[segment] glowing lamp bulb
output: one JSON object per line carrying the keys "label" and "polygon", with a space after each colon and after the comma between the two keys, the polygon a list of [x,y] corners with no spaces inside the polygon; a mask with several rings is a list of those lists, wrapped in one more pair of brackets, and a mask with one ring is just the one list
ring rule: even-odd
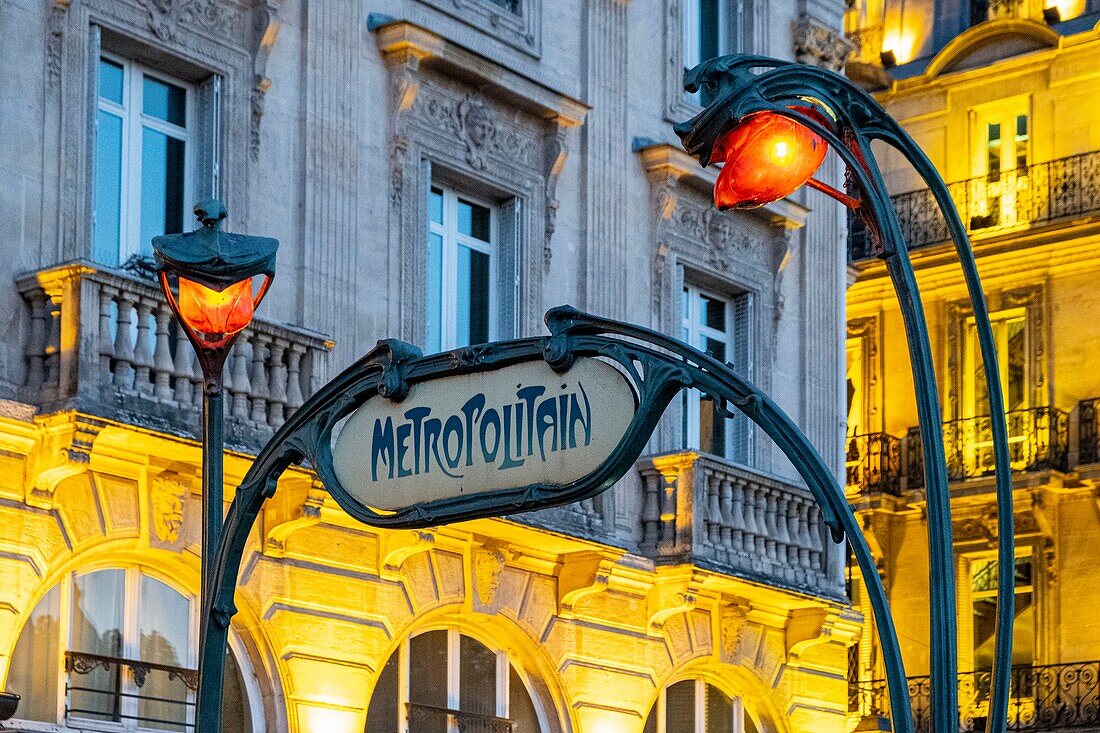
{"label": "glowing lamp bulb", "polygon": [[218,291],[180,276],[178,305],[180,318],[196,333],[208,340],[214,341],[238,333],[250,324],[257,304],[254,299],[251,279],[242,280]]}
{"label": "glowing lamp bulb", "polygon": [[[824,139],[799,122],[774,112],[765,111],[749,115],[720,138],[711,156],[712,160],[725,159],[714,188],[715,204],[719,210],[756,208],[788,196],[808,181],[822,164],[827,150]],[[815,110],[805,107],[794,107],[797,111],[820,122],[825,121]]]}

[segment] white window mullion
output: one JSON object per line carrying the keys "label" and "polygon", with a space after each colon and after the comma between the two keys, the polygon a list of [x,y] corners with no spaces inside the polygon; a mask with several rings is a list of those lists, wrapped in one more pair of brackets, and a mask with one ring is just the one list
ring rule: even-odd
{"label": "white window mullion", "polygon": [[510,680],[508,659],[506,653],[502,651],[498,651],[496,657],[496,701],[495,716],[503,718],[509,718],[509,703],[510,699],[509,690]]}
{"label": "white window mullion", "polygon": [[707,733],[706,718],[707,709],[706,706],[706,696],[705,681],[698,679],[694,681],[695,705],[695,733]]}
{"label": "white window mullion", "polygon": [[141,198],[142,146],[142,72],[132,63],[127,61],[125,79],[127,116],[124,125],[126,142],[123,155],[124,214],[123,218],[124,226],[120,226],[122,237],[119,253],[119,264],[123,265],[130,256],[140,251]]}
{"label": "white window mullion", "polygon": [[[141,660],[140,647],[139,614],[138,597],[140,590],[139,570],[131,567],[126,569],[124,576],[123,633],[123,655],[126,659]],[[136,727],[135,717],[138,713],[138,701],[136,697],[123,697],[120,702],[120,711],[123,717],[123,726],[129,729]],[[133,670],[128,670],[122,673],[120,692],[129,695],[137,695],[141,693],[135,682]]]}

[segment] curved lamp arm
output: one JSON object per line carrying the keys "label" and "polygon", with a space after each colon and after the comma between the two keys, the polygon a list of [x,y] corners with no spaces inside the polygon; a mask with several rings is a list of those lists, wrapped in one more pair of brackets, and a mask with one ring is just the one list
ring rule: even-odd
{"label": "curved lamp arm", "polygon": [[[957,646],[953,556],[946,464],[943,450],[940,410],[926,322],[906,243],[877,163],[869,153],[871,140],[880,140],[898,149],[928,184],[944,214],[956,246],[972,303],[990,398],[999,512],[999,556],[1002,567],[1011,567],[1014,554],[1011,472],[1001,387],[988,311],[967,235],[946,187],[933,166],[909,135],[872,98],[841,75],[814,67],[752,56],[729,56],[701,63],[687,75],[686,88],[708,87],[715,100],[698,116],[676,127],[687,149],[707,165],[724,135],[751,115],[767,111],[797,121],[828,142],[846,163],[850,184],[860,193],[857,203],[847,196],[834,196],[854,209],[866,221],[879,257],[885,261],[903,314],[912,362],[924,452],[929,520],[930,584],[932,600],[932,713],[935,731],[957,730]],[[1014,599],[1011,587],[999,587],[996,656],[988,730],[997,733],[1006,729]],[[905,697],[904,680],[889,679],[892,707],[896,716]],[[807,105],[825,114],[816,117],[794,108]]]}

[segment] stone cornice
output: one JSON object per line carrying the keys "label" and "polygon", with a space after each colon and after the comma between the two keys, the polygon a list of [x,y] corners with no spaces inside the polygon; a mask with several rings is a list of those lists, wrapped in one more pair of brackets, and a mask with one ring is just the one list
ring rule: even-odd
{"label": "stone cornice", "polygon": [[411,57],[416,59],[420,65],[428,67],[435,65],[453,77],[470,79],[490,93],[538,116],[568,126],[578,126],[583,123],[589,108],[585,103],[563,94],[473,52],[437,34],[411,22],[372,13],[368,21],[368,29],[374,32],[379,49],[388,62],[401,62]]}
{"label": "stone cornice", "polygon": [[[713,166],[706,168],[701,167],[696,159],[677,146],[667,143],[662,143],[643,138],[635,138],[633,148],[640,158],[647,174],[665,175],[693,186],[708,193],[713,189],[719,169]],[[786,229],[798,229],[804,226],[810,210],[790,199],[782,199],[771,204],[744,212],[763,220],[768,225],[781,226]]]}

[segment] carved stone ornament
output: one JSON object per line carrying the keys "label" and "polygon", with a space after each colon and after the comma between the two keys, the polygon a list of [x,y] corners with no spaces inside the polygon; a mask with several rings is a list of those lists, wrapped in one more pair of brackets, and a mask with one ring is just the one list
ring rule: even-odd
{"label": "carved stone ornament", "polygon": [[793,49],[796,61],[835,71],[841,71],[854,48],[854,43],[837,31],[819,24],[806,16],[802,16],[794,22],[792,37]]}
{"label": "carved stone ornament", "polygon": [[507,551],[491,545],[484,545],[474,550],[473,567],[478,596],[483,606],[492,606],[496,599],[496,594],[499,587],[501,574],[505,566]]}
{"label": "carved stone ornament", "polygon": [[163,543],[174,543],[179,540],[183,519],[184,503],[189,489],[181,476],[173,472],[165,472],[154,478],[151,487],[152,523],[156,538]]}
{"label": "carved stone ornament", "polygon": [[232,14],[217,0],[142,0],[147,12],[147,19],[150,30],[161,40],[176,40],[181,31],[191,28],[199,28],[220,35],[231,33],[236,24]]}
{"label": "carved stone ornament", "polygon": [[720,635],[722,651],[727,660],[733,657],[737,652],[744,630],[750,608],[746,601],[730,603],[722,607],[720,619]]}
{"label": "carved stone ornament", "polygon": [[476,170],[481,171],[486,169],[485,157],[496,135],[496,128],[492,111],[484,102],[475,98],[467,98],[459,104],[457,111],[457,131],[467,150],[466,161]]}

